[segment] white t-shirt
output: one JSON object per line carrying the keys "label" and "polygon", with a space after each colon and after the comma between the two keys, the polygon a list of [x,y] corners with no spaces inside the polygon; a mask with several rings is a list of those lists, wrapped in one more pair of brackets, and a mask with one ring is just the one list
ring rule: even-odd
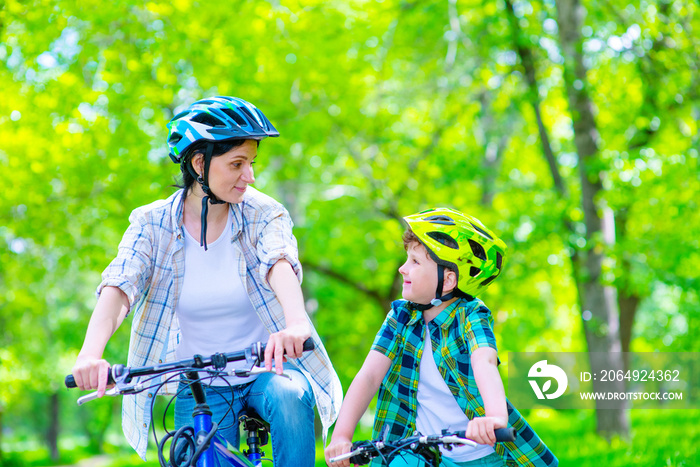
{"label": "white t-shirt", "polygon": [[[440,434],[443,429],[454,431],[466,430],[469,420],[458,404],[439,371],[433,357],[431,340],[427,324],[424,329],[424,349],[420,364],[417,394],[417,409],[416,428],[421,434],[426,435]],[[489,445],[479,445],[475,447],[467,446],[454,446],[451,451],[441,448],[443,455],[456,462],[466,462],[484,457],[494,452],[494,448]]]}
{"label": "white t-shirt", "polygon": [[[230,209],[227,225],[219,238],[210,244],[206,252],[185,228],[185,271],[182,291],[175,309],[181,330],[181,338],[176,351],[177,359],[190,359],[196,354],[208,357],[215,353],[225,353],[241,350],[258,341],[267,342],[269,335],[253,306],[243,285],[239,270],[242,252],[236,244],[230,241],[232,217]],[[231,384],[241,384],[252,381],[253,377],[248,378],[226,377]],[[229,363],[226,370],[246,367],[245,361]],[[219,385],[226,385],[219,379],[206,384]]]}

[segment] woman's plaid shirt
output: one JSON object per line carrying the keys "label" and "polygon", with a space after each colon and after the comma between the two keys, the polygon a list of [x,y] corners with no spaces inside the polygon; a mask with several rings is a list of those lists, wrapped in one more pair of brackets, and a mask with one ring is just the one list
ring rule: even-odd
{"label": "woman's plaid shirt", "polygon": [[[184,252],[182,191],[178,191],[166,200],[161,200],[134,210],[130,217],[130,224],[120,243],[117,256],[103,272],[103,280],[98,289],[98,295],[105,286],[119,287],[127,296],[133,318],[128,360],[128,366],[145,366],[176,360],[175,350],[179,342],[180,330],[175,310],[184,278],[185,257]],[[285,328],[284,313],[267,281],[268,270],[281,258],[289,261],[301,282],[302,272],[298,259],[297,244],[292,232],[292,222],[286,209],[278,202],[249,186],[242,202],[231,206],[233,217],[231,241],[242,253],[239,265],[239,273],[253,305],[268,331],[273,333]],[[311,384],[325,434],[336,418],[342,399],[342,387],[317,333],[313,329],[316,350],[295,361]],[[123,398],[122,424],[125,435],[138,454],[145,459],[150,419],[150,405],[154,395],[153,391]],[[166,386],[165,393],[174,395],[178,386],[176,382]]]}
{"label": "woman's plaid shirt", "polygon": [[[374,426],[373,438],[377,439],[386,428],[389,441],[412,435],[416,428],[417,395],[420,361],[423,353],[424,341],[423,330],[425,326],[422,313],[414,308],[405,299],[392,302],[392,307],[374,341],[372,348],[392,359],[392,364],[380,387]],[[428,324],[432,345],[433,357],[442,376],[457,402],[469,419],[485,414],[483,401],[476,384],[470,362],[470,353],[481,346],[497,349],[492,327],[493,319],[489,309],[478,299],[469,300],[462,298],[453,303]],[[509,426],[516,428],[516,442],[496,443],[496,452],[502,456],[508,465],[534,467],[559,465],[557,459],[529,426],[519,412],[508,402]]]}

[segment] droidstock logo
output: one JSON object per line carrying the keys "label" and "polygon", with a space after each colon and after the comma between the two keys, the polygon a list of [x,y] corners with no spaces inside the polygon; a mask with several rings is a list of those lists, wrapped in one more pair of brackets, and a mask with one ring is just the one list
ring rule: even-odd
{"label": "droidstock logo", "polygon": [[[566,373],[558,366],[551,364],[547,364],[547,360],[541,360],[533,365],[530,369],[528,375],[529,378],[548,378],[541,389],[536,380],[528,379],[538,399],[554,399],[560,397],[566,390],[568,386],[568,379]],[[552,377],[557,383],[556,392],[548,393],[551,387]]]}

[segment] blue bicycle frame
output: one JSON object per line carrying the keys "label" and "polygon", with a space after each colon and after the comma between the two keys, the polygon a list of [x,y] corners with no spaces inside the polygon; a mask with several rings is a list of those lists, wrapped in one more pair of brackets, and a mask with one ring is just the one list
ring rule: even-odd
{"label": "blue bicycle frame", "polygon": [[[220,467],[225,466],[242,467],[261,466],[262,456],[258,453],[254,453],[256,458],[249,459],[249,461],[242,459],[237,455],[233,453],[226,447],[227,443],[217,430],[210,442],[210,447],[203,452],[196,463],[196,467]],[[195,434],[203,432],[208,433],[212,430],[212,423],[211,414],[200,414],[195,416],[194,421]]]}
{"label": "blue bicycle frame", "polygon": [[195,440],[199,449],[200,443],[208,442],[209,446],[204,450],[196,461],[196,467],[262,467],[262,453],[257,449],[253,449],[247,456],[247,460],[242,458],[242,454],[235,454],[228,449],[226,440],[216,431],[211,435],[207,436],[214,427],[212,420],[212,413],[206,403],[206,397],[196,372],[185,375],[191,380],[190,387],[196,404],[193,412]]}

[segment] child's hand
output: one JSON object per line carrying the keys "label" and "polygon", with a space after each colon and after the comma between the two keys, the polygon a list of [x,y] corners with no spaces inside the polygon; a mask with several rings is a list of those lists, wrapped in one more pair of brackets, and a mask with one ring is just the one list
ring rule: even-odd
{"label": "child's hand", "polygon": [[337,462],[330,463],[331,458],[350,452],[352,448],[351,440],[344,438],[336,439],[332,438],[331,443],[326,448],[324,452],[326,461],[329,467],[349,467],[350,463],[348,459]]}
{"label": "child's hand", "polygon": [[479,444],[494,445],[496,441],[494,430],[498,428],[507,428],[507,419],[500,417],[476,417],[469,421],[466,433],[466,438],[470,439]]}

